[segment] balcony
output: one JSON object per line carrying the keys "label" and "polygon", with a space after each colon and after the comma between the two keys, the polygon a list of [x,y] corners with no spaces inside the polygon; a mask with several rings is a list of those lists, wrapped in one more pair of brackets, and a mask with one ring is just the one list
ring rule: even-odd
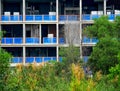
{"label": "balcony", "polygon": [[84,43],[91,44],[95,44],[99,41],[98,40],[97,38],[91,38],[83,37],[82,43],[83,42]]}
{"label": "balcony", "polygon": [[22,21],[23,19],[22,15],[12,15],[8,16],[6,15],[2,15],[1,17],[1,21]]}
{"label": "balcony", "polygon": [[79,16],[77,15],[60,15],[59,17],[59,21],[79,21]]}
{"label": "balcony", "polygon": [[[56,21],[56,15],[26,15],[25,18],[26,21],[41,21],[39,22],[46,21]],[[12,21],[23,21],[23,16],[21,15],[2,15],[1,17],[1,21],[5,22]]]}
{"label": "balcony", "polygon": [[[82,20],[87,20],[87,21],[96,19],[101,17],[103,15],[95,15],[87,14],[83,14],[82,16]],[[116,15],[117,16],[120,16],[120,14],[109,14],[111,15],[107,15],[109,20],[115,20]]]}
{"label": "balcony", "polygon": [[22,63],[23,62],[23,58],[21,57],[13,57],[11,61],[11,63]]}
{"label": "balcony", "polygon": [[43,39],[43,44],[56,44],[57,42],[57,41],[56,37],[51,38],[45,37]]}
{"label": "balcony", "polygon": [[26,38],[26,44],[38,44],[39,42],[39,38]]}
{"label": "balcony", "polygon": [[4,44],[22,44],[23,43],[23,39],[21,38],[2,38],[1,43]]}
{"label": "balcony", "polygon": [[[56,61],[58,59],[55,57],[26,57],[26,63],[33,63],[34,62],[39,63],[43,62]],[[59,61],[62,61],[62,58],[60,56]]]}
{"label": "balcony", "polygon": [[[79,21],[79,15],[60,15],[59,17],[59,21]],[[103,15],[96,15],[98,14],[94,15],[88,14],[83,14],[82,16],[82,20],[84,20],[88,21],[96,19],[101,17]],[[111,20],[115,20],[116,15],[117,16],[120,16],[120,14],[110,14],[109,16],[108,14],[108,19]]]}
{"label": "balcony", "polygon": [[65,39],[63,38],[59,38],[59,44],[65,44]]}

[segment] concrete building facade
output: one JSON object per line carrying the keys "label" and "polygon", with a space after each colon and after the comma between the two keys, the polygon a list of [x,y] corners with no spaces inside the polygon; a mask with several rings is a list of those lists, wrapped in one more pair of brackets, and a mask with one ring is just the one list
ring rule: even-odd
{"label": "concrete building facade", "polygon": [[[19,63],[24,63],[22,64],[37,62],[37,63],[46,62],[52,60],[62,61],[62,57],[59,57],[59,50],[60,46],[65,47],[69,45],[69,40],[73,35],[74,41],[71,41],[78,47],[80,47],[81,58],[82,58],[86,61],[92,50],[92,46],[96,44],[98,40],[95,38],[87,38],[82,32],[86,26],[91,25],[95,22],[92,21],[96,18],[98,18],[103,15],[108,15],[109,19],[109,20],[113,21],[117,15],[120,15],[120,7],[119,0],[0,0],[0,31],[6,31],[1,41],[1,44],[2,48],[11,53],[13,56],[11,65],[15,65]],[[66,39],[67,35],[65,36],[65,31],[68,31],[66,30],[70,30],[68,34],[67,32],[66,34],[70,35],[70,38]]]}

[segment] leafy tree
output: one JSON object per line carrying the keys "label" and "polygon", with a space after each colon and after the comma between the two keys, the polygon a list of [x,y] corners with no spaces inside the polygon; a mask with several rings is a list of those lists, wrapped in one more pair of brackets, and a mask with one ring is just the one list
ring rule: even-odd
{"label": "leafy tree", "polygon": [[89,59],[88,64],[92,69],[94,72],[101,70],[104,74],[108,73],[110,68],[113,66],[116,66],[114,65],[118,64],[118,60],[117,56],[120,48],[119,45],[120,47],[118,40],[110,37],[104,37],[106,38],[101,38],[100,40],[93,49],[93,51]]}
{"label": "leafy tree", "polygon": [[1,48],[1,40],[3,36],[3,35],[5,32],[4,31],[0,31],[0,91],[3,91],[5,88],[7,76],[7,74],[9,70],[8,71],[9,67],[9,64],[11,56],[10,54]]}
{"label": "leafy tree", "polygon": [[0,49],[0,91],[4,91],[4,89],[6,85],[7,74],[8,74],[10,64],[9,66],[9,64],[11,56],[9,53],[2,49]]}
{"label": "leafy tree", "polygon": [[111,68],[111,67],[116,65],[117,63],[118,65],[118,60],[117,56],[120,49],[120,45],[119,40],[120,35],[118,31],[120,30],[120,24],[119,26],[120,17],[117,17],[114,22],[109,21],[107,16],[102,16],[101,18],[97,19],[94,20],[94,24],[91,26],[86,27],[86,30],[85,28],[84,33],[89,37],[95,37],[99,39],[99,41],[93,49],[93,52],[92,52],[88,62],[88,64],[94,72],[95,71],[101,70],[104,74],[107,74],[109,72],[109,68]]}

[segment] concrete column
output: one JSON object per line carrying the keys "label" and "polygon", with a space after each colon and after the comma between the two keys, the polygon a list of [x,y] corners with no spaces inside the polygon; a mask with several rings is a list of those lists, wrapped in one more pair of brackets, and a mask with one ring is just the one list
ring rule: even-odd
{"label": "concrete column", "polygon": [[56,27],[56,31],[57,43],[56,51],[57,57],[57,61],[59,61],[59,23],[58,25],[59,19],[59,14],[58,16],[59,12],[58,14],[59,10],[58,12],[59,8],[58,10],[59,5],[58,7],[59,0],[56,0],[56,16],[57,22]]}
{"label": "concrete column", "polygon": [[23,47],[23,65],[25,65],[26,55],[26,49],[24,45]]}
{"label": "concrete column", "polygon": [[56,1],[56,18],[58,23],[59,18],[58,14],[58,10],[59,6],[58,5],[59,1],[57,0]]}
{"label": "concrete column", "polygon": [[1,4],[2,5],[1,3],[3,2],[0,0],[0,17],[2,14],[1,15],[2,8]]}
{"label": "concrete column", "polygon": [[41,45],[41,24],[39,24],[39,41]]}
{"label": "concrete column", "polygon": [[106,6],[107,0],[103,0],[104,2],[104,15],[106,15]]}
{"label": "concrete column", "polygon": [[26,10],[25,5],[25,0],[23,0],[23,21],[25,21]]}
{"label": "concrete column", "polygon": [[57,57],[57,61],[59,61],[59,24],[57,22],[56,26],[56,30],[57,42],[57,51],[56,49]]}
{"label": "concrete column", "polygon": [[26,40],[25,42],[26,38],[26,28],[24,23],[23,25],[23,44],[25,44]]}
{"label": "concrete column", "polygon": [[80,14],[80,58],[82,58],[82,0],[79,1]]}

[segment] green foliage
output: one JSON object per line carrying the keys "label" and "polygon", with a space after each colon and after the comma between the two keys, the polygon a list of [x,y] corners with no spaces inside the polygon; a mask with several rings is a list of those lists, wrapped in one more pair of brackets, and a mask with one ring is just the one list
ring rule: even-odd
{"label": "green foliage", "polygon": [[0,49],[0,91],[4,89],[6,84],[7,75],[9,70],[9,66],[11,55],[9,53],[2,49]]}
{"label": "green foliage", "polygon": [[8,77],[6,84],[7,84],[6,89],[6,91],[17,91],[15,90],[20,91],[59,91],[63,90],[61,91],[67,91],[65,90],[69,87],[68,86],[66,79],[64,77],[66,76],[59,76],[57,75],[55,69],[56,71],[54,64],[46,64],[43,66],[39,65],[41,66],[36,66],[36,64],[33,64],[25,67],[21,65],[18,65],[17,68],[12,69],[11,72]]}
{"label": "green foliage", "polygon": [[92,69],[94,72],[97,71],[101,70],[104,74],[106,74],[110,71],[109,70],[111,67],[116,65],[117,63],[118,65],[118,57],[117,57],[120,47],[118,40],[113,38],[107,37],[103,38],[101,38],[101,39],[96,45],[93,49],[93,52],[92,52],[88,62],[88,64]]}
{"label": "green foliage", "polygon": [[4,31],[0,31],[0,41],[1,39],[6,32]]}
{"label": "green foliage", "polygon": [[120,17],[117,17],[114,22],[109,21],[108,18],[109,17],[103,16],[101,18],[97,19],[94,21],[94,25],[90,26],[87,27],[84,31],[85,34],[89,37],[95,37],[99,39],[99,41],[93,49],[93,53],[92,51],[90,58],[88,62],[88,66],[89,64],[94,72],[101,70],[104,74],[108,74],[109,73],[109,69],[112,67],[114,67],[117,63],[118,65],[118,60],[117,56],[120,49],[120,45],[119,41],[120,35],[119,31],[120,29]]}
{"label": "green foliage", "polygon": [[84,31],[83,31],[85,35],[87,35],[89,37],[95,37],[99,39],[107,36],[114,36],[115,38],[116,34],[115,31],[116,33],[115,27],[115,23],[109,21],[108,18],[109,17],[103,16],[99,18],[94,20],[94,25],[86,27]]}
{"label": "green foliage", "polygon": [[64,62],[65,60],[68,65],[72,63],[78,63],[80,60],[80,49],[72,45],[69,45],[69,47],[61,47],[60,50],[60,56],[64,57],[64,61],[63,59]]}

